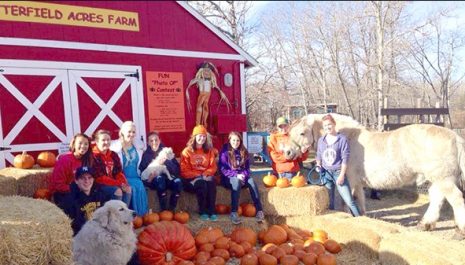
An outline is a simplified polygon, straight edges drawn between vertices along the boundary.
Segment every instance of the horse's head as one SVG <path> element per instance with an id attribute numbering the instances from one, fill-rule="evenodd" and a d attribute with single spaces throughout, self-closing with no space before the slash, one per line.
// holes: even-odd
<path id="1" fill-rule="evenodd" d="M 301 151 L 310 150 L 315 150 L 317 141 L 321 135 L 320 131 L 321 125 L 316 119 L 315 115 L 308 115 L 294 122 L 291 126 L 289 134 L 291 140 L 289 143 L 289 145 L 284 147 L 284 154 L 287 160 L 292 160 L 301 156 L 303 152 Z"/>

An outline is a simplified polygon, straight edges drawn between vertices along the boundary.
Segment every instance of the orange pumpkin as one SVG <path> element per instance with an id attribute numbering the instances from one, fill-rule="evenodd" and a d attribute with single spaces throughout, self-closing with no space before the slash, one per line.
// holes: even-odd
<path id="1" fill-rule="evenodd" d="M 217 204 L 215 207 L 216 212 L 219 214 L 227 214 L 228 212 L 228 206 L 223 204 Z"/>
<path id="2" fill-rule="evenodd" d="M 341 247 L 339 243 L 334 240 L 330 239 L 329 239 L 325 241 L 324 244 L 325 249 L 329 252 L 335 254 L 339 253 L 341 251 Z"/>
<path id="3" fill-rule="evenodd" d="M 245 227 L 241 227 L 234 229 L 232 233 L 231 234 L 231 240 L 239 244 L 245 241 L 250 243 L 253 246 L 255 246 L 257 242 L 257 235 L 252 229 Z"/>
<path id="4" fill-rule="evenodd" d="M 286 252 L 282 249 L 278 247 L 271 253 L 271 254 L 279 260 L 282 257 L 286 255 Z"/>
<path id="5" fill-rule="evenodd" d="M 258 263 L 258 257 L 256 255 L 252 254 L 245 254 L 241 259 L 241 265 L 257 265 Z"/>
<path id="6" fill-rule="evenodd" d="M 213 244 L 211 243 L 207 243 L 202 245 L 201 245 L 199 249 L 201 251 L 207 252 L 211 253 L 215 248 Z"/>
<path id="7" fill-rule="evenodd" d="M 264 238 L 263 240 L 265 244 L 268 243 L 272 243 L 276 245 L 279 245 L 287 241 L 287 234 L 285 230 L 281 227 L 277 225 L 272 225 L 267 231 L 264 236 Z"/>
<path id="8" fill-rule="evenodd" d="M 279 178 L 276 183 L 276 186 L 280 188 L 285 188 L 289 186 L 290 184 L 290 183 L 289 179 L 288 179 L 284 177 L 280 178 Z"/>
<path id="9" fill-rule="evenodd" d="M 318 256 L 325 253 L 325 249 L 323 245 L 323 244 L 320 243 L 315 241 L 316 242 L 312 242 L 308 247 L 305 247 L 306 252 L 313 253 L 317 255 Z"/>
<path id="10" fill-rule="evenodd" d="M 269 254 L 264 254 L 259 257 L 259 261 L 260 265 L 277 265 L 278 261 L 275 257 Z"/>
<path id="11" fill-rule="evenodd" d="M 142 227 L 143 223 L 143 218 L 139 216 L 136 216 L 133 220 L 133 225 L 134 229 L 138 229 L 138 228 Z"/>
<path id="12" fill-rule="evenodd" d="M 281 265 L 298 265 L 300 259 L 293 255 L 285 255 L 279 259 Z"/>
<path id="13" fill-rule="evenodd" d="M 203 251 L 199 251 L 195 256 L 194 260 L 195 262 L 195 264 L 204 264 L 211 258 L 211 254 L 208 252 Z"/>
<path id="14" fill-rule="evenodd" d="M 52 167 L 55 165 L 56 161 L 56 156 L 51 152 L 46 151 L 46 152 L 40 152 L 37 158 L 37 163 L 42 167 Z"/>
<path id="15" fill-rule="evenodd" d="M 221 257 L 215 256 L 216 257 L 211 257 L 209 261 L 210 262 L 216 265 L 223 265 L 225 264 L 225 260 Z"/>
<path id="16" fill-rule="evenodd" d="M 235 257 L 240 258 L 245 255 L 245 253 L 244 248 L 240 245 L 236 243 L 231 243 L 231 245 L 229 249 L 229 252 L 231 257 Z"/>
<path id="17" fill-rule="evenodd" d="M 138 238 L 137 251 L 140 264 L 144 265 L 153 264 L 174 264 L 178 263 L 182 260 L 190 260 L 195 256 L 197 252 L 194 239 L 192 236 L 190 231 L 183 225 L 177 222 L 167 221 L 161 221 L 148 226 L 139 234 Z"/>
<path id="18" fill-rule="evenodd" d="M 174 216 L 174 220 L 177 221 L 182 224 L 186 224 L 189 220 L 190 216 L 189 217 L 189 213 L 181 211 L 177 212 Z"/>
<path id="19" fill-rule="evenodd" d="M 238 208 L 237 212 L 238 216 L 242 216 L 243 211 L 242 208 L 243 207 L 238 207 Z"/>
<path id="20" fill-rule="evenodd" d="M 149 225 L 154 223 L 159 222 L 160 219 L 158 214 L 156 213 L 151 212 L 151 209 L 145 216 L 144 214 L 143 221 L 144 225 Z"/>
<path id="21" fill-rule="evenodd" d="M 327 253 L 325 253 L 318 256 L 317 265 L 335 265 L 337 264 L 336 259 L 334 255 Z"/>
<path id="22" fill-rule="evenodd" d="M 305 186 L 307 183 L 307 182 L 304 176 L 300 175 L 300 172 L 298 172 L 297 175 L 292 178 L 291 183 L 292 186 L 297 188 Z"/>
<path id="23" fill-rule="evenodd" d="M 210 243 L 215 243 L 217 239 L 224 236 L 224 234 L 221 229 L 217 228 L 207 227 L 209 228 L 205 228 L 201 229 L 197 235 L 198 236 L 205 236 L 207 239 L 209 244 Z"/>
<path id="24" fill-rule="evenodd" d="M 172 221 L 174 216 L 172 211 L 167 210 L 165 210 L 161 212 L 160 211 L 159 216 L 161 221 Z"/>
<path id="25" fill-rule="evenodd" d="M 26 151 L 23 151 L 22 154 L 19 154 L 14 157 L 14 159 L 13 164 L 15 168 L 25 169 L 29 169 L 32 168 L 35 163 L 34 158 L 30 155 L 28 155 Z"/>
<path id="26" fill-rule="evenodd" d="M 266 187 L 272 187 L 276 186 L 277 179 L 278 179 L 275 175 L 271 175 L 270 171 L 267 176 L 266 174 L 263 178 L 263 182 Z"/>
<path id="27" fill-rule="evenodd" d="M 46 188 L 40 188 L 36 190 L 33 196 L 33 198 L 38 199 L 43 199 L 48 200 L 50 201 L 52 196 L 51 192 Z"/>
<path id="28" fill-rule="evenodd" d="M 211 256 L 216 256 L 221 257 L 226 261 L 230 259 L 230 255 L 228 250 L 224 249 L 215 249 L 211 254 L 213 255 Z"/>
<path id="29" fill-rule="evenodd" d="M 249 203 L 245 204 L 241 207 L 242 208 L 243 216 L 248 217 L 254 217 L 256 214 L 256 209 L 254 205 Z"/>
<path id="30" fill-rule="evenodd" d="M 223 237 L 218 238 L 215 243 L 215 248 L 218 249 L 229 249 L 230 245 L 230 243 L 231 239 L 223 236 Z"/>
<path id="31" fill-rule="evenodd" d="M 305 265 L 315 265 L 317 263 L 318 257 L 316 254 L 312 253 L 305 253 L 302 258 L 302 263 Z"/>

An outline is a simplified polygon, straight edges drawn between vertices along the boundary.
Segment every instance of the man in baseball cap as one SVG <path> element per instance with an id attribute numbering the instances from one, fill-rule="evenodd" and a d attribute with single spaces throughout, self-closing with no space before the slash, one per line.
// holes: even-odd
<path id="1" fill-rule="evenodd" d="M 75 173 L 75 181 L 71 185 L 71 191 L 65 204 L 64 211 L 69 216 L 72 221 L 71 225 L 75 236 L 78 233 L 86 221 L 90 220 L 94 211 L 98 208 L 104 205 L 104 203 L 110 199 L 98 188 L 94 182 L 94 172 L 91 167 L 83 166 L 78 168 Z"/>

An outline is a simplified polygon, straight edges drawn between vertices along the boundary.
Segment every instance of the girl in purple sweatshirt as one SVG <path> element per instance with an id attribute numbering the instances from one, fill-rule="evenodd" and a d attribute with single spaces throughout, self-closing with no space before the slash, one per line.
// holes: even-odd
<path id="1" fill-rule="evenodd" d="M 219 158 L 219 167 L 221 175 L 221 184 L 226 188 L 231 190 L 231 213 L 230 217 L 233 224 L 239 224 L 241 221 L 237 213 L 239 205 L 239 199 L 241 188 L 246 187 L 248 188 L 257 211 L 256 218 L 258 222 L 262 222 L 264 220 L 264 216 L 261 203 L 259 197 L 258 187 L 252 177 L 250 177 L 250 168 L 247 148 L 244 147 L 240 133 L 236 132 L 231 132 L 228 137 L 229 142 L 223 145 Z"/>
<path id="2" fill-rule="evenodd" d="M 348 140 L 344 135 L 336 132 L 336 123 L 333 117 L 329 113 L 322 118 L 323 125 L 323 129 L 325 133 L 318 141 L 317 148 L 317 154 L 316 161 L 317 165 L 320 169 L 320 173 L 326 181 L 325 185 L 329 192 L 329 196 L 330 202 L 329 209 L 334 210 L 334 202 L 335 188 L 341 196 L 341 197 L 349 208 L 354 216 L 359 216 L 360 212 L 352 196 L 349 183 L 346 177 L 346 173 L 350 152 Z"/>

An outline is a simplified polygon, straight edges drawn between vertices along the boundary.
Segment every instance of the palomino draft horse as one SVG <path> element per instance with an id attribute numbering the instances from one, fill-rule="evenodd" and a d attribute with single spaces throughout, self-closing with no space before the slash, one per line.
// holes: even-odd
<path id="1" fill-rule="evenodd" d="M 332 114 L 336 122 L 336 130 L 348 136 L 350 148 L 350 156 L 347 175 L 354 195 L 359 202 L 361 211 L 365 214 L 365 196 L 363 190 L 364 186 L 376 189 L 393 189 L 415 183 L 420 184 L 426 181 L 430 181 L 429 198 L 430 204 L 420 223 L 421 228 L 428 230 L 434 229 L 436 223 L 439 218 L 441 206 L 446 199 L 453 208 L 456 226 L 461 230 L 454 237 L 463 239 L 465 232 L 465 206 L 462 191 L 458 188 L 465 183 L 465 140 L 452 130 L 434 125 L 416 124 L 403 127 L 393 131 L 383 132 L 371 131 L 366 128 L 350 117 L 337 114 Z M 290 130 L 291 142 L 285 149 L 285 155 L 289 160 L 301 155 L 300 150 L 306 148 L 317 149 L 317 141 L 323 134 L 321 118 L 325 115 L 319 114 L 310 114 L 293 123 Z"/>

